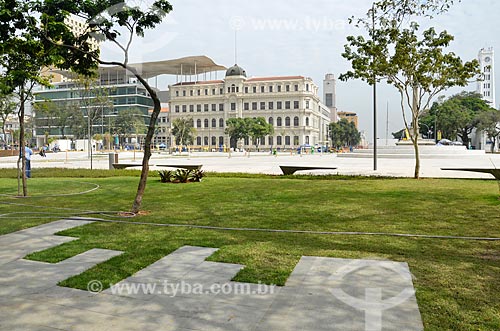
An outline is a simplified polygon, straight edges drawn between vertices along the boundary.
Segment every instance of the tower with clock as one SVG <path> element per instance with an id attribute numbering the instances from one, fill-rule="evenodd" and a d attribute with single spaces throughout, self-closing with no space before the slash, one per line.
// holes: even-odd
<path id="1" fill-rule="evenodd" d="M 493 108 L 497 108 L 495 97 L 495 82 L 494 51 L 492 47 L 488 48 L 482 48 L 479 52 L 478 58 L 481 70 L 482 76 L 482 80 L 478 81 L 478 85 L 477 92 L 481 94 L 486 101 L 488 101 Z"/>

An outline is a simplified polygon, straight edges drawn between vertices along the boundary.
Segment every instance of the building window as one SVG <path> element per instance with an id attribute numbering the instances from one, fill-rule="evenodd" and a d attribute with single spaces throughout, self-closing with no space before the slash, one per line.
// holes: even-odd
<path id="1" fill-rule="evenodd" d="M 279 117 L 277 119 L 277 126 L 280 127 L 282 126 L 282 119 L 283 118 Z"/>
<path id="2" fill-rule="evenodd" d="M 297 127 L 299 126 L 299 117 L 294 117 L 294 126 Z"/>
<path id="3" fill-rule="evenodd" d="M 246 94 L 249 93 L 249 89 L 250 88 L 246 87 L 245 86 L 244 91 Z"/>
<path id="4" fill-rule="evenodd" d="M 273 93 L 273 86 L 269 86 L 269 88 L 268 88 L 270 93 Z"/>
<path id="5" fill-rule="evenodd" d="M 252 105 L 252 110 L 257 110 L 257 102 L 253 102 Z"/>
<path id="6" fill-rule="evenodd" d="M 219 145 L 221 148 L 224 144 L 224 138 L 225 137 L 221 136 L 219 138 Z"/>
<path id="7" fill-rule="evenodd" d="M 290 136 L 285 136 L 285 146 L 290 146 L 290 142 L 291 142 Z"/>
<path id="8" fill-rule="evenodd" d="M 187 105 L 182 105 L 182 112 L 185 112 L 183 113 L 187 112 Z"/>
<path id="9" fill-rule="evenodd" d="M 271 136 L 269 137 L 268 138 L 268 145 L 271 146 L 274 144 L 273 137 Z"/>
<path id="10" fill-rule="evenodd" d="M 299 109 L 299 101 L 294 101 L 294 109 Z"/>
<path id="11" fill-rule="evenodd" d="M 209 127 L 209 121 L 210 120 L 206 119 L 204 121 L 204 127 L 207 128 Z"/>
<path id="12" fill-rule="evenodd" d="M 282 136 L 277 136 L 277 145 L 282 145 Z"/>
<path id="13" fill-rule="evenodd" d="M 219 94 L 222 95 L 224 90 L 222 89 L 224 88 L 220 88 L 219 90 Z"/>
<path id="14" fill-rule="evenodd" d="M 249 104 L 250 103 L 246 102 L 244 104 L 244 110 L 247 111 L 249 110 Z"/>
<path id="15" fill-rule="evenodd" d="M 219 104 L 219 111 L 224 111 L 224 104 Z"/>
<path id="16" fill-rule="evenodd" d="M 216 146 L 216 141 L 217 137 L 213 136 L 211 138 L 211 144 L 212 146 Z"/>
<path id="17" fill-rule="evenodd" d="M 286 117 L 285 120 L 285 126 L 289 127 L 290 125 L 290 117 Z"/>
<path id="18" fill-rule="evenodd" d="M 231 93 L 231 87 L 228 87 L 228 93 Z"/>
<path id="19" fill-rule="evenodd" d="M 253 86 L 253 93 L 257 93 L 257 87 L 255 86 Z"/>
<path id="20" fill-rule="evenodd" d="M 306 136 L 305 139 L 305 144 L 309 145 L 309 140 L 310 142 L 309 136 Z"/>
<path id="21" fill-rule="evenodd" d="M 261 89 L 261 93 L 264 93 L 265 91 L 265 86 L 261 86 L 260 91 Z"/>
<path id="22" fill-rule="evenodd" d="M 309 84 L 306 84 L 306 91 L 309 92 Z"/>
<path id="23" fill-rule="evenodd" d="M 197 145 L 200 146 L 201 146 L 202 140 L 202 138 L 201 137 L 197 137 L 196 142 L 197 140 Z"/>
<path id="24" fill-rule="evenodd" d="M 200 128 L 202 127 L 202 124 L 201 119 L 198 119 L 197 122 L 197 126 L 195 127 Z"/>
<path id="25" fill-rule="evenodd" d="M 199 88 L 197 91 L 197 95 L 200 96 L 201 96 L 201 91 Z"/>
<path id="26" fill-rule="evenodd" d="M 265 102 L 261 102 L 260 105 L 260 110 L 265 110 Z"/>
<path id="27" fill-rule="evenodd" d="M 201 104 L 198 104 L 197 107 L 197 112 L 201 112 L 202 108 Z"/>
<path id="28" fill-rule="evenodd" d="M 179 97 L 179 91 L 176 91 L 175 95 L 176 93 L 176 97 Z"/>
<path id="29" fill-rule="evenodd" d="M 185 98 L 186 95 L 186 91 L 184 90 L 183 89 L 183 93 L 182 93 Z"/>
<path id="30" fill-rule="evenodd" d="M 291 102 L 290 101 L 286 101 L 285 104 L 285 109 L 291 109 Z"/>
<path id="31" fill-rule="evenodd" d="M 294 87 L 294 91 L 297 91 L 295 92 L 299 91 L 299 85 L 295 85 Z"/>
<path id="32" fill-rule="evenodd" d="M 268 104 L 268 108 L 269 110 L 273 110 L 274 108 L 274 103 L 273 102 L 269 102 Z"/>
<path id="33" fill-rule="evenodd" d="M 216 111 L 216 104 L 212 104 L 211 106 L 211 110 L 214 111 Z"/>
<path id="34" fill-rule="evenodd" d="M 206 90 L 204 91 L 206 96 L 209 95 L 209 90 L 208 89 L 204 89 Z"/>
<path id="35" fill-rule="evenodd" d="M 194 91 L 192 90 L 190 90 L 190 96 L 193 96 L 194 95 Z"/>
<path id="36" fill-rule="evenodd" d="M 236 86 L 233 84 L 231 87 L 231 92 L 234 93 L 236 92 Z"/>
<path id="37" fill-rule="evenodd" d="M 310 105 L 310 101 L 308 100 L 306 100 L 306 107 L 304 108 L 309 109 Z"/>
<path id="38" fill-rule="evenodd" d="M 286 92 L 290 92 L 290 85 L 286 85 Z"/>
<path id="39" fill-rule="evenodd" d="M 204 137 L 204 146 L 208 146 L 209 144 L 209 138 L 208 137 Z"/>
<path id="40" fill-rule="evenodd" d="M 192 112 L 194 112 L 194 105 L 190 105 L 189 107 L 189 111 Z"/>
<path id="41" fill-rule="evenodd" d="M 270 125 L 274 125 L 273 117 L 269 117 L 268 122 Z"/>
<path id="42" fill-rule="evenodd" d="M 179 113 L 180 109 L 179 110 L 179 105 L 176 105 L 175 108 L 175 112 L 178 113 Z"/>
<path id="43" fill-rule="evenodd" d="M 282 92 L 282 87 L 283 86 L 279 85 L 277 87 L 277 92 Z"/>
<path id="44" fill-rule="evenodd" d="M 282 101 L 278 101 L 277 104 L 277 109 L 280 110 L 282 109 Z"/>
<path id="45" fill-rule="evenodd" d="M 231 109 L 232 111 L 236 111 L 236 103 L 231 103 Z"/>
<path id="46" fill-rule="evenodd" d="M 219 126 L 220 128 L 224 128 L 224 119 L 222 118 L 220 119 L 219 120 Z"/>
<path id="47" fill-rule="evenodd" d="M 216 95 L 216 89 L 214 89 L 216 88 L 212 89 L 212 95 Z"/>
<path id="48" fill-rule="evenodd" d="M 216 119 L 212 119 L 212 128 L 216 128 L 217 127 L 217 123 Z"/>
<path id="49" fill-rule="evenodd" d="M 296 146 L 300 144 L 299 141 L 299 136 L 294 136 L 294 145 Z"/>
<path id="50" fill-rule="evenodd" d="M 209 104 L 204 104 L 204 111 L 207 112 L 209 111 Z"/>
<path id="51" fill-rule="evenodd" d="M 306 117 L 305 123 L 307 127 L 308 125 L 309 127 L 309 117 Z"/>

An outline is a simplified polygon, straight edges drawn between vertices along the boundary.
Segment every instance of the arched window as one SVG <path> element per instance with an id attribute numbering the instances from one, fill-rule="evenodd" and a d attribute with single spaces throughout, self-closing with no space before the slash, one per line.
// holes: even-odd
<path id="1" fill-rule="evenodd" d="M 307 126 L 309 126 L 309 117 L 306 117 L 305 124 Z"/>
<path id="2" fill-rule="evenodd" d="M 305 136 L 305 144 L 309 145 L 310 143 L 310 141 L 309 136 Z"/>
<path id="3" fill-rule="evenodd" d="M 209 144 L 209 138 L 208 137 L 204 137 L 204 146 L 208 146 Z"/>
<path id="4" fill-rule="evenodd" d="M 217 137 L 213 136 L 211 138 L 211 144 L 212 146 L 216 146 L 217 141 Z"/>
<path id="5" fill-rule="evenodd" d="M 216 128 L 217 127 L 217 123 L 216 119 L 212 119 L 212 128 Z"/>
<path id="6" fill-rule="evenodd" d="M 225 137 L 221 136 L 219 138 L 219 146 L 223 146 L 224 144 L 224 138 Z"/>
<path id="7" fill-rule="evenodd" d="M 282 119 L 283 118 L 279 117 L 277 119 L 277 126 L 280 127 L 282 126 Z"/>
<path id="8" fill-rule="evenodd" d="M 286 117 L 285 120 L 285 126 L 289 127 L 290 125 L 290 117 Z"/>
<path id="9" fill-rule="evenodd" d="M 282 136 L 277 136 L 277 145 L 282 145 Z"/>
<path id="10" fill-rule="evenodd" d="M 207 128 L 209 127 L 209 121 L 210 120 L 206 119 L 204 121 L 204 127 Z"/>
<path id="11" fill-rule="evenodd" d="M 231 87 L 231 92 L 234 93 L 236 92 L 236 86 L 233 84 Z"/>
<path id="12" fill-rule="evenodd" d="M 272 146 L 274 145 L 274 141 L 272 136 L 269 136 L 268 139 L 268 145 Z"/>
<path id="13" fill-rule="evenodd" d="M 202 142 L 202 138 L 198 136 L 196 140 L 197 141 L 197 145 L 200 146 L 201 146 Z"/>
<path id="14" fill-rule="evenodd" d="M 202 124 L 201 119 L 198 119 L 197 122 L 196 128 L 197 126 L 197 128 L 201 128 L 202 126 Z M 200 140 L 201 142 L 201 137 Z"/>
<path id="15" fill-rule="evenodd" d="M 290 140 L 290 136 L 285 136 L 285 145 L 288 146 L 290 145 L 291 141 Z"/>
<path id="16" fill-rule="evenodd" d="M 274 122 L 273 117 L 269 117 L 268 122 L 270 125 L 274 125 Z"/>
<path id="17" fill-rule="evenodd" d="M 299 126 L 299 117 L 294 117 L 294 125 L 295 127 Z"/>
<path id="18" fill-rule="evenodd" d="M 220 128 L 224 128 L 224 119 L 222 118 L 220 119 L 219 120 L 219 126 Z"/>

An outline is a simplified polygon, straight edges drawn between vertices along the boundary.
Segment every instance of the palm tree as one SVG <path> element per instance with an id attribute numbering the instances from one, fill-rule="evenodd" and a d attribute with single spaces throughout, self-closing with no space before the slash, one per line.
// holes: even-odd
<path id="1" fill-rule="evenodd" d="M 190 118 L 180 118 L 172 121 L 172 135 L 175 136 L 175 141 L 177 145 L 189 145 L 193 143 L 194 137 L 196 131 L 193 126 L 193 120 Z"/>

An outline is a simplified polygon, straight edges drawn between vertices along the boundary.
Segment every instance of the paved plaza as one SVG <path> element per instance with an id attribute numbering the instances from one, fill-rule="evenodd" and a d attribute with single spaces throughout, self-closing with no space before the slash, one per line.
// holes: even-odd
<path id="1" fill-rule="evenodd" d="M 101 292 L 98 282 L 89 283 L 90 288 L 98 293 L 60 287 L 55 284 L 120 254 L 122 252 L 100 249 L 93 249 L 55 264 L 24 260 L 26 254 L 56 246 L 78 238 L 52 235 L 58 231 L 91 223 L 85 220 L 63 220 L 0 236 L 0 331 L 95 330 L 183 330 L 257 330 L 261 331 L 304 330 L 373 330 L 423 330 L 422 323 L 412 284 L 412 278 L 407 264 L 387 261 L 302 257 L 284 287 L 278 287 L 232 282 L 231 279 L 245 266 L 204 261 L 218 249 L 184 246 L 112 287 Z M 147 290 L 142 285 L 152 286 Z"/>
<path id="2" fill-rule="evenodd" d="M 311 165 L 325 167 L 338 167 L 334 171 L 313 171 L 317 174 L 333 174 L 379 176 L 412 177 L 415 162 L 413 158 L 404 156 L 396 158 L 379 157 L 377 171 L 373 171 L 373 160 L 369 157 L 344 157 L 333 154 L 326 154 L 302 155 L 287 153 L 281 153 L 275 157 L 268 152 L 236 153 L 229 154 L 216 152 L 210 153 L 201 152 L 179 155 L 173 155 L 163 152 L 154 152 L 150 161 L 151 165 L 162 164 L 201 164 L 204 171 L 215 172 L 282 174 L 279 165 Z M 421 161 L 421 177 L 448 178 L 478 178 L 493 179 L 492 175 L 466 172 L 443 171 L 439 168 L 455 168 L 459 167 L 468 168 L 500 168 L 500 154 L 444 155 L 435 154 L 433 155 L 423 155 Z M 43 168 L 80 168 L 90 169 L 90 162 L 86 152 L 62 152 L 48 155 L 45 159 L 35 154 L 32 160 L 32 167 L 36 178 L 36 169 Z M 93 163 L 93 169 L 109 169 L 108 153 L 94 154 Z M 137 152 L 134 159 L 134 152 L 119 152 L 119 163 L 141 163 L 142 153 Z M 0 168 L 16 168 L 17 157 L 2 157 L 0 161 Z M 158 170 L 163 169 L 153 166 L 151 170 Z M 297 173 L 309 173 L 307 171 Z"/>

